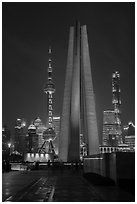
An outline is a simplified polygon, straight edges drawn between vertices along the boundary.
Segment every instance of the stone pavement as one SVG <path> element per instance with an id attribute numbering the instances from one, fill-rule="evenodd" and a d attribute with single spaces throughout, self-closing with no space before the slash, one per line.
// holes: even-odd
<path id="1" fill-rule="evenodd" d="M 16 171 L 7 173 L 3 173 L 2 178 L 2 201 L 11 202 L 45 202 L 43 201 L 52 202 L 103 202 L 108 201 L 113 202 L 122 201 L 122 196 L 126 199 L 123 201 L 132 201 L 133 197 L 122 191 L 116 187 L 112 187 L 96 186 L 90 184 L 82 177 L 80 172 L 75 170 L 57 170 L 43 170 L 20 172 L 22 171 Z"/>
<path id="2" fill-rule="evenodd" d="M 53 201 L 58 202 L 95 202 L 99 202 L 103 201 L 99 194 L 97 194 L 95 190 L 92 186 L 88 184 L 86 180 L 82 178 L 82 176 L 76 171 L 72 171 L 74 172 L 61 174 L 57 177 L 55 188 L 55 191 L 53 197 Z"/>
<path id="3" fill-rule="evenodd" d="M 4 173 L 2 175 L 2 201 L 4 201 L 14 195 L 18 192 L 25 188 L 27 185 L 29 188 L 29 184 L 30 186 L 34 183 L 42 176 L 44 172 L 38 171 L 39 172 L 34 171 L 28 172 L 30 171 L 23 172 L 25 171 L 10 171 L 12 172 Z"/>

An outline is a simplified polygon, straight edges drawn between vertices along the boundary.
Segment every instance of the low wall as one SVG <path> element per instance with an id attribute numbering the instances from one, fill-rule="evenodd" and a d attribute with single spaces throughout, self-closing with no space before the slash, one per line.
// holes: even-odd
<path id="1" fill-rule="evenodd" d="M 11 170 L 15 171 L 13 170 L 18 171 L 26 171 L 27 169 L 27 165 L 20 163 L 11 163 Z"/>
<path id="2" fill-rule="evenodd" d="M 84 173 L 95 173 L 105 177 L 109 178 L 113 180 L 117 183 L 120 179 L 135 179 L 135 153 L 133 152 L 117 152 L 113 153 L 107 153 L 96 155 L 86 158 L 84 158 L 84 164 L 83 162 L 84 168 Z"/>

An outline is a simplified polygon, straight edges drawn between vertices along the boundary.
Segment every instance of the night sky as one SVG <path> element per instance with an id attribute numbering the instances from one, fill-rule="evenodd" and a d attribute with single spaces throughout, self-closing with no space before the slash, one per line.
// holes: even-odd
<path id="1" fill-rule="evenodd" d="M 43 89 L 47 81 L 48 53 L 48 48 L 51 44 L 53 52 L 52 56 L 53 74 L 53 78 L 56 88 L 56 92 L 54 95 L 54 116 L 61 116 L 63 97 L 68 47 L 69 27 L 75 24 L 76 20 L 80 21 L 82 25 L 87 25 L 93 82 L 96 101 L 97 118 L 100 136 L 101 138 L 103 115 L 103 110 L 113 109 L 112 104 L 111 75 L 113 71 L 119 71 L 121 76 L 120 85 L 121 83 L 122 117 L 123 126 L 130 121 L 135 122 L 135 70 L 134 45 L 135 41 L 134 20 L 135 16 L 134 11 L 134 3 L 95 3 L 91 2 L 85 3 L 75 2 L 60 3 L 62 2 L 38 3 L 14 3 L 2 3 L 2 118 L 2 122 L 4 126 L 5 122 L 14 135 L 14 126 L 16 118 L 25 118 L 28 127 L 32 119 L 33 121 L 38 115 L 46 125 L 47 115 L 47 99 Z"/>

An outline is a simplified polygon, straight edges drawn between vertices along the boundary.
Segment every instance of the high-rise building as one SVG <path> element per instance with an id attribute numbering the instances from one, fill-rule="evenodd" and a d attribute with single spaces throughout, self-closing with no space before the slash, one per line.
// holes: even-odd
<path id="1" fill-rule="evenodd" d="M 40 118 L 38 117 L 34 120 L 34 124 L 36 128 L 42 125 L 42 122 Z"/>
<path id="2" fill-rule="evenodd" d="M 123 143 L 122 138 L 122 133 L 121 118 L 121 96 L 120 81 L 120 73 L 117 71 L 115 71 L 112 75 L 112 102 L 114 109 L 116 120 L 116 134 L 117 132 L 116 136 L 118 141 L 118 145 L 122 144 Z"/>
<path id="3" fill-rule="evenodd" d="M 14 140 L 14 150 L 22 154 L 25 152 L 26 146 L 26 127 L 25 129 L 26 125 L 26 122 L 22 119 L 18 119 L 20 118 L 16 119 L 15 128 L 14 126 L 15 131 Z"/>
<path id="4" fill-rule="evenodd" d="M 38 136 L 38 148 L 39 150 L 44 142 L 43 134 L 46 129 L 47 129 L 43 124 L 40 118 L 38 117 L 34 120 L 34 124 L 36 128 L 36 133 Z"/>
<path id="5" fill-rule="evenodd" d="M 117 113 L 117 119 L 118 117 L 120 121 L 118 122 L 121 123 L 120 117 L 121 111 L 120 107 L 121 105 L 121 97 L 120 82 L 120 73 L 117 71 L 115 71 L 112 75 L 112 105 L 113 103 L 115 113 Z"/>
<path id="6" fill-rule="evenodd" d="M 120 81 L 120 75 L 118 71 L 115 71 L 112 75 L 112 104 L 114 109 L 112 110 L 104 111 L 103 118 L 103 139 L 102 144 L 105 146 L 117 146 L 122 144 L 123 143 L 122 136 L 121 118 L 121 98 Z"/>
<path id="7" fill-rule="evenodd" d="M 80 135 L 80 160 L 82 160 L 84 156 L 87 156 L 87 147 L 84 141 L 84 137 L 82 133 Z"/>
<path id="8" fill-rule="evenodd" d="M 129 122 L 128 125 L 128 129 L 127 134 L 128 136 L 133 135 L 135 135 L 135 124 L 134 126 L 133 122 Z"/>
<path id="9" fill-rule="evenodd" d="M 133 123 L 131 122 L 129 122 L 128 125 L 127 125 L 123 127 L 123 136 L 124 138 L 123 139 L 125 144 L 132 148 L 132 150 L 135 146 L 135 127 Z"/>
<path id="10" fill-rule="evenodd" d="M 32 125 L 29 125 L 28 130 L 28 135 L 29 145 L 28 146 L 30 147 L 28 148 L 30 153 L 37 153 L 38 151 L 38 135 L 36 133 L 36 128 L 34 124 L 30 124 Z"/>
<path id="11" fill-rule="evenodd" d="M 117 122 L 116 118 L 115 111 L 109 110 L 108 111 L 104 111 L 103 116 L 103 145 L 106 146 L 116 146 L 118 145 L 117 134 Z"/>
<path id="12" fill-rule="evenodd" d="M 10 152 L 9 148 L 11 148 L 9 146 L 11 142 L 11 135 L 10 131 L 7 126 L 8 125 L 4 125 L 2 129 L 2 154 L 4 155 L 5 154 L 9 154 Z"/>
<path id="13" fill-rule="evenodd" d="M 78 22 L 75 29 L 74 27 L 70 27 L 69 41 L 68 50 L 67 64 L 65 84 L 64 93 L 63 103 L 63 107 L 61 121 L 61 129 L 59 141 L 59 159 L 64 162 L 69 161 L 80 161 L 80 134 L 83 134 L 83 139 L 86 146 L 87 151 L 87 155 L 91 155 L 99 153 L 99 142 L 97 124 L 95 106 L 95 102 L 93 88 L 91 69 L 89 52 L 87 32 L 87 28 L 86 25 L 80 27 L 80 23 Z"/>

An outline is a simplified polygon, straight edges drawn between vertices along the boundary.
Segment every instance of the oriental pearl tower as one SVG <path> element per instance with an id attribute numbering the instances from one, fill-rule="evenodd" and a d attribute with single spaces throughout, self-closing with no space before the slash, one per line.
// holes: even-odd
<path id="1" fill-rule="evenodd" d="M 41 147 L 39 151 L 41 153 L 47 153 L 48 155 L 48 160 L 53 160 L 55 153 L 53 143 L 54 138 L 55 140 L 55 132 L 53 126 L 53 95 L 55 92 L 55 86 L 52 79 L 52 64 L 51 55 L 52 51 L 50 46 L 48 52 L 49 55 L 48 66 L 48 80 L 44 89 L 44 91 L 47 95 L 47 103 L 48 121 L 48 128 L 43 132 L 43 136 L 44 142 Z"/>

